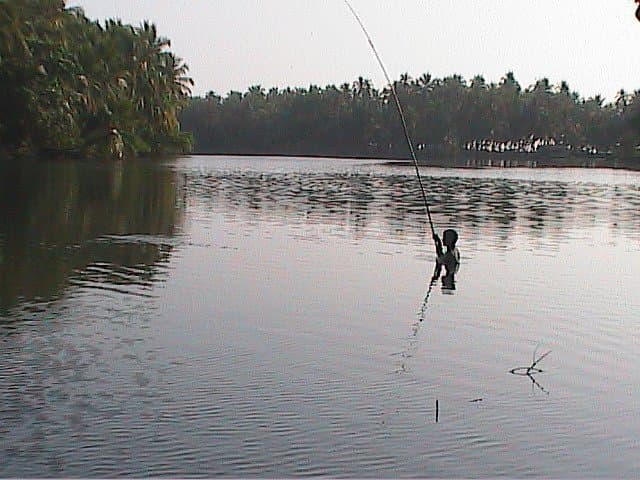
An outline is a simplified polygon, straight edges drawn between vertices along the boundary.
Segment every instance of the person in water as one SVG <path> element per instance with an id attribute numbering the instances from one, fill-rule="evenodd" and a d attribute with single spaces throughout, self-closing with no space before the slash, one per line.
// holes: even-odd
<path id="1" fill-rule="evenodd" d="M 435 243 L 437 256 L 436 259 L 436 265 L 432 279 L 434 283 L 440 276 L 443 265 L 445 269 L 445 274 L 442 278 L 443 289 L 451 290 L 455 290 L 455 274 L 458 270 L 460 262 L 460 253 L 456 246 L 458 235 L 456 231 L 452 229 L 448 229 L 443 232 L 443 240 L 437 234 L 433 233 L 433 239 Z M 443 243 L 446 248 L 446 251 L 443 250 Z"/>

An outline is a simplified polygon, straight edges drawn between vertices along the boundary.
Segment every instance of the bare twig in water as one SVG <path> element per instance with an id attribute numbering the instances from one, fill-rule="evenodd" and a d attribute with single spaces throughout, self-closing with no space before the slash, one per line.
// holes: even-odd
<path id="1" fill-rule="evenodd" d="M 534 377 L 535 374 L 541 373 L 544 371 L 536 366 L 551 353 L 551 349 L 538 357 L 537 352 L 539 345 L 539 343 L 534 351 L 532 362 L 530 366 L 526 367 L 518 367 L 510 370 L 509 373 L 516 375 L 525 376 L 529 378 L 532 382 L 532 386 L 538 387 L 542 391 L 548 395 L 550 393 L 542 387 L 536 380 Z"/>
<path id="2" fill-rule="evenodd" d="M 549 395 L 549 393 L 541 384 L 537 382 L 533 375 L 529 374 L 530 375 L 526 375 L 532 382 L 532 391 L 534 387 L 536 387 L 546 394 Z"/>
<path id="3" fill-rule="evenodd" d="M 532 365 L 531 363 L 530 369 L 534 369 L 537 364 L 549 354 L 551 353 L 551 350 L 550 350 L 546 352 L 536 359 L 536 355 L 537 349 L 539 345 L 538 345 L 534 351 L 533 360 Z M 538 371 L 542 372 L 542 369 Z"/>
<path id="4" fill-rule="evenodd" d="M 551 353 L 551 349 L 538 357 L 536 357 L 537 351 L 539 345 L 537 345 L 533 355 L 533 359 L 531 365 L 527 367 L 518 367 L 511 370 L 510 369 L 510 373 L 518 375 L 525 375 L 525 376 L 537 373 L 541 373 L 544 371 L 541 369 L 536 367 L 543 359 Z"/>

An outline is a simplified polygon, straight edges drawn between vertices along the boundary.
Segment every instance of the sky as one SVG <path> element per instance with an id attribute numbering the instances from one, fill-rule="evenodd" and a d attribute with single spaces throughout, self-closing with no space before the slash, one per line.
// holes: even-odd
<path id="1" fill-rule="evenodd" d="M 511 71 L 524 88 L 545 76 L 556 85 L 565 80 L 584 97 L 601 94 L 610 102 L 621 87 L 630 92 L 640 88 L 640 64 L 635 57 L 640 40 L 640 23 L 634 17 L 636 5 L 629 0 L 350 0 L 367 28 L 392 80 L 406 72 L 414 78 L 426 72 L 438 78 L 458 73 L 468 80 L 480 73 L 489 82 L 499 82 L 506 72 Z M 360 76 L 371 79 L 376 87 L 383 88 L 386 82 L 365 37 L 343 0 L 67 0 L 67 6 L 81 6 L 90 19 L 118 18 L 135 26 L 148 19 L 157 25 L 159 33 L 172 41 L 171 50 L 189 65 L 189 74 L 196 83 L 192 93 L 199 96 L 211 91 L 225 96 L 230 90 L 245 91 L 249 86 L 278 87 L 307 87 L 312 84 L 322 86 L 352 82 Z"/>

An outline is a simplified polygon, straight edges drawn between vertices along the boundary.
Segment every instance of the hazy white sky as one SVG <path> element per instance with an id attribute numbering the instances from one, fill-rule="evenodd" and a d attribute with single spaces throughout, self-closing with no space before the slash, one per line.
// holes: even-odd
<path id="1" fill-rule="evenodd" d="M 637 47 L 640 43 L 640 23 L 634 18 L 635 4 L 630 0 L 350 0 L 368 29 L 393 80 L 406 71 L 414 77 L 426 72 L 439 77 L 457 73 L 468 79 L 480 73 L 489 81 L 497 81 L 511 69 L 524 88 L 543 76 L 555 84 L 563 80 L 585 97 L 600 93 L 610 101 L 621 87 L 631 91 L 640 89 L 640 64 L 637 60 Z M 82 5 L 87 16 L 95 19 L 118 18 L 135 25 L 146 19 L 155 23 L 162 35 L 171 38 L 173 51 L 185 60 L 196 83 L 194 94 L 202 94 L 212 90 L 222 95 L 233 89 L 242 91 L 255 84 L 272 87 L 338 84 L 355 80 L 360 75 L 372 79 L 376 87 L 384 86 L 384 78 L 360 29 L 342 0 L 68 0 L 68 6 Z"/>

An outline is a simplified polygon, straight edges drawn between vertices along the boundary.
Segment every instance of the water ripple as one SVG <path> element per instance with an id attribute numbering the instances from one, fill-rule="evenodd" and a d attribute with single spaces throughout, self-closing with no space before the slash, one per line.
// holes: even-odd
<path id="1" fill-rule="evenodd" d="M 29 244 L 29 253 L 47 269 L 13 260 L 16 288 L 8 281 L 3 292 L 13 297 L 0 312 L 0 435 L 9 440 L 0 447 L 0 476 L 230 476 L 441 477 L 498 476 L 631 476 L 638 467 L 635 443 L 640 422 L 636 414 L 638 345 L 636 316 L 640 242 L 638 176 L 612 177 L 603 173 L 424 170 L 437 226 L 458 225 L 463 259 L 454 296 L 436 282 L 427 301 L 433 254 L 417 184 L 410 169 L 348 161 L 314 162 L 189 159 L 171 164 L 171 181 L 181 177 L 185 220 L 184 233 L 155 215 L 152 228 L 119 228 L 129 216 L 119 214 L 110 227 L 86 237 L 42 238 Z M 511 368 L 529 364 L 537 345 L 552 351 L 536 379 L 543 391 L 525 377 L 508 374 Z M 20 281 L 20 271 L 56 273 L 34 289 Z M 165 195 L 172 209 L 179 198 L 171 189 L 141 202 L 149 209 Z M 0 249 L 10 240 L 0 232 Z"/>

